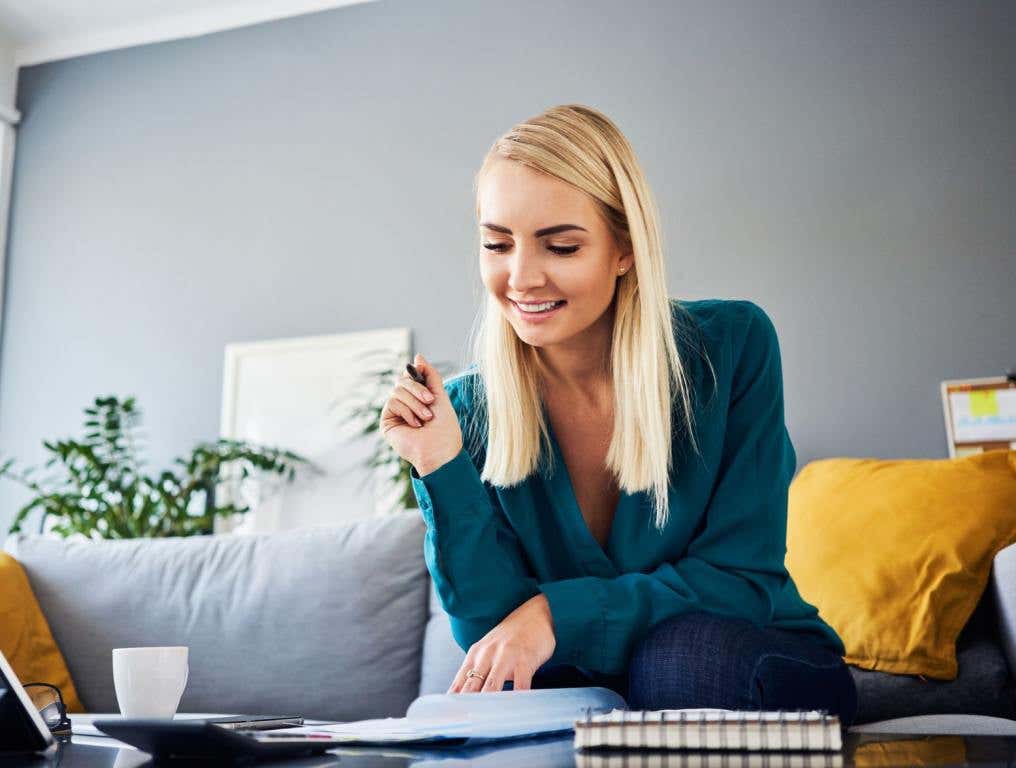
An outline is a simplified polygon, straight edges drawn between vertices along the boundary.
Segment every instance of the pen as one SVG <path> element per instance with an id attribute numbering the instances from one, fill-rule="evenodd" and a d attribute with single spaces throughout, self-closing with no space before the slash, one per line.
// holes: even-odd
<path id="1" fill-rule="evenodd" d="M 314 732 L 312 733 L 293 734 L 281 733 L 271 733 L 259 734 L 259 738 L 299 740 L 312 739 L 324 739 L 331 740 L 335 739 L 335 735 L 327 733 Z"/>
<path id="2" fill-rule="evenodd" d="M 425 376 L 418 371 L 412 364 L 407 364 L 406 369 L 409 374 L 413 380 L 425 386 L 426 386 L 426 380 Z"/>

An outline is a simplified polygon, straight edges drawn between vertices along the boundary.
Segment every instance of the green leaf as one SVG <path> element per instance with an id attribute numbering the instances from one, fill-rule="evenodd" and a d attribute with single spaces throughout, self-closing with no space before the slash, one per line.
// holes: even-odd
<path id="1" fill-rule="evenodd" d="M 256 445 L 245 441 L 224 439 L 198 443 L 187 457 L 174 459 L 172 463 L 184 470 L 182 476 L 167 469 L 155 474 L 154 480 L 139 469 L 147 462 L 140 452 L 140 410 L 133 395 L 121 401 L 113 395 L 95 398 L 95 408 L 85 408 L 85 436 L 82 441 L 67 439 L 42 442 L 51 455 L 44 467 L 56 467 L 58 472 L 45 481 L 32 482 L 29 478 L 37 468 L 28 468 L 22 477 L 9 472 L 16 460 L 8 459 L 0 469 L 0 474 L 30 487 L 36 496 L 15 515 L 10 531 L 20 531 L 28 515 L 39 509 L 44 522 L 50 517 L 56 518 L 50 530 L 65 536 L 80 534 L 90 538 L 130 538 L 138 536 L 197 535 L 211 533 L 215 508 L 209 505 L 201 515 L 189 511 L 203 498 L 207 499 L 221 477 L 235 476 L 232 464 L 239 464 L 245 476 L 263 471 L 295 479 L 297 466 L 322 471 L 303 456 L 278 447 Z M 244 514 L 248 508 L 229 507 L 230 514 Z"/>

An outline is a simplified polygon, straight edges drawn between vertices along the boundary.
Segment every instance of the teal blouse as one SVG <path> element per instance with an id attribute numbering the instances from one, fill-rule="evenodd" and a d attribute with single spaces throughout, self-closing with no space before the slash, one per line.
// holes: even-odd
<path id="1" fill-rule="evenodd" d="M 695 454 L 681 430 L 680 412 L 676 410 L 668 522 L 661 532 L 655 528 L 649 494 L 621 492 L 607 543 L 602 548 L 583 520 L 560 448 L 549 429 L 555 458 L 514 488 L 495 487 L 479 478 L 486 450 L 466 439 L 458 456 L 422 477 L 411 469 L 413 487 L 427 528 L 424 543 L 425 560 L 457 643 L 466 651 L 524 601 L 542 592 L 549 602 L 557 646 L 548 664 L 565 663 L 605 674 L 623 673 L 635 644 L 657 622 L 688 611 L 704 611 L 806 634 L 843 656 L 842 639 L 800 595 L 784 566 L 788 488 L 796 468 L 796 455 L 785 425 L 781 361 L 776 330 L 764 310 L 747 300 L 672 301 L 675 339 L 694 386 L 694 420 L 701 456 Z M 474 366 L 444 383 L 465 435 L 469 419 L 485 419 L 474 394 L 482 383 Z M 717 384 L 702 359 L 703 351 L 713 365 Z"/>

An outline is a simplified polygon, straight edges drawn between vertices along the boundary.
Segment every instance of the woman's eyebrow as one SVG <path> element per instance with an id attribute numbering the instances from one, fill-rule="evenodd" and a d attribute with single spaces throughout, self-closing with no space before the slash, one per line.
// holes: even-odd
<path id="1" fill-rule="evenodd" d="M 537 230 L 534 234 L 534 237 L 538 238 L 571 230 L 579 230 L 589 232 L 585 228 L 572 224 L 561 224 Z M 506 227 L 488 222 L 480 223 L 480 227 L 490 229 L 504 234 L 513 235 L 512 231 Z"/>

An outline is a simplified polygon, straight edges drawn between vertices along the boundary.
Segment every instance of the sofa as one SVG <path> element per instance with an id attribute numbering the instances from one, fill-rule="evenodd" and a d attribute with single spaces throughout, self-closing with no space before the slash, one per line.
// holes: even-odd
<path id="1" fill-rule="evenodd" d="M 445 691 L 465 656 L 455 642 L 424 563 L 422 542 L 426 527 L 416 509 L 335 526 L 251 535 L 228 534 L 170 539 L 91 541 L 24 535 L 9 536 L 4 548 L 21 562 L 88 712 L 117 712 L 111 667 L 111 648 L 143 645 L 188 645 L 190 674 L 179 711 L 203 712 L 300 713 L 307 717 L 340 721 L 403 715 L 416 696 Z M 1013 681 L 1016 668 L 1016 544 L 997 554 L 990 585 L 958 641 L 959 677 L 949 682 L 852 668 L 859 691 L 859 708 L 853 730 L 873 732 L 1016 733 L 1016 698 Z"/>

